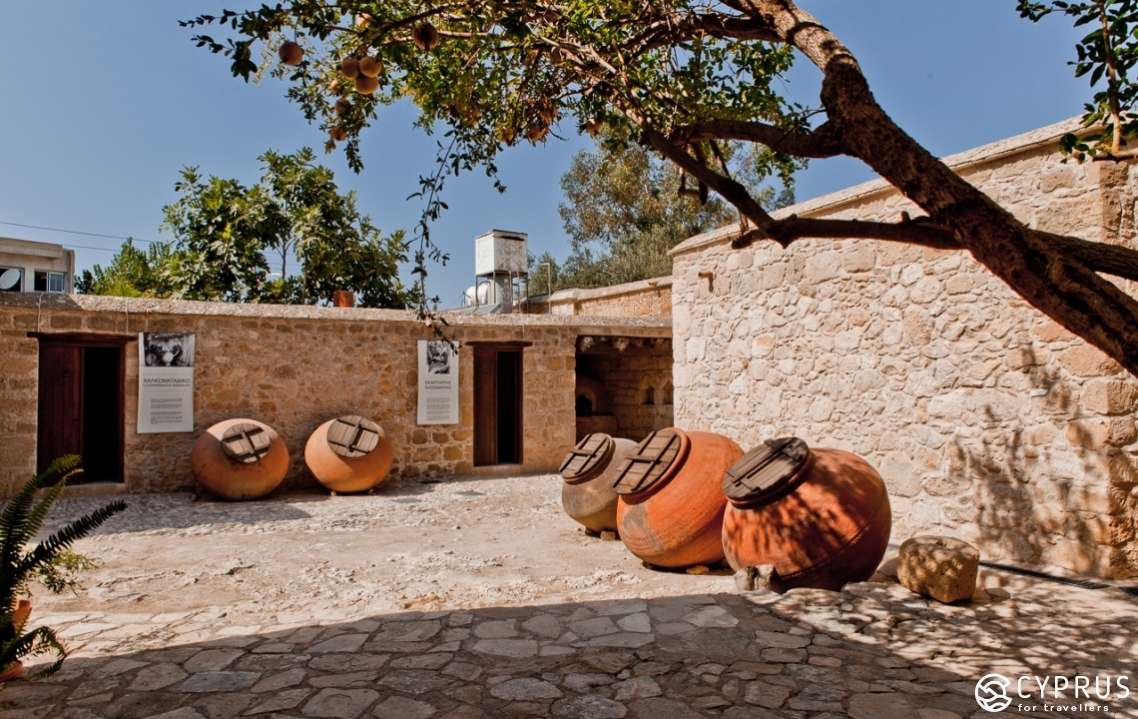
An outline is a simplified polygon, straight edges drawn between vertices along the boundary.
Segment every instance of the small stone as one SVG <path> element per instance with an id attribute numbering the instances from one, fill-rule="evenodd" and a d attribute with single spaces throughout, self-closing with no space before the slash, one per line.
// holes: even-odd
<path id="1" fill-rule="evenodd" d="M 658 683 L 649 676 L 641 676 L 632 678 L 617 684 L 615 698 L 619 701 L 626 701 L 654 697 L 662 695 L 662 691 Z"/>
<path id="2" fill-rule="evenodd" d="M 398 696 L 391 696 L 373 709 L 372 714 L 379 719 L 426 719 L 434 715 L 437 711 L 435 707 L 429 703 Z"/>
<path id="3" fill-rule="evenodd" d="M 536 656 L 539 647 L 535 640 L 515 639 L 485 639 L 475 643 L 473 651 L 480 653 L 518 658 L 522 658 Z"/>
<path id="4" fill-rule="evenodd" d="M 299 668 L 292 668 L 264 678 L 255 684 L 251 690 L 255 693 L 277 691 L 298 685 L 304 680 L 306 674 L 304 670 Z"/>
<path id="5" fill-rule="evenodd" d="M 905 540 L 899 551 L 897 572 L 899 583 L 914 592 L 947 603 L 971 599 L 975 591 L 978 570 L 979 552 L 974 546 L 953 538 L 922 535 Z"/>
<path id="6" fill-rule="evenodd" d="M 144 692 L 153 691 L 160 689 L 185 679 L 189 674 L 173 663 L 161 663 L 144 668 L 136 674 L 133 681 L 129 687 L 130 691 Z"/>
<path id="7" fill-rule="evenodd" d="M 366 640 L 368 635 L 364 634 L 344 634 L 321 642 L 310 647 L 306 652 L 311 654 L 332 653 L 349 653 L 358 651 Z"/>
<path id="8" fill-rule="evenodd" d="M 548 614 L 541 614 L 524 621 L 521 626 L 526 631 L 546 638 L 555 639 L 560 636 L 562 632 L 560 623 L 555 616 Z"/>
<path id="9" fill-rule="evenodd" d="M 791 689 L 787 687 L 759 681 L 747 683 L 744 696 L 744 701 L 750 704 L 772 709 L 782 706 L 790 695 Z"/>
<path id="10" fill-rule="evenodd" d="M 709 605 L 688 613 L 683 617 L 683 621 L 698 627 L 707 628 L 715 627 L 728 628 L 736 626 L 739 620 L 732 615 L 723 607 L 716 605 Z"/>
<path id="11" fill-rule="evenodd" d="M 498 621 L 485 621 L 475 626 L 473 632 L 476 637 L 486 639 L 512 638 L 518 635 L 513 620 L 500 620 Z"/>
<path id="12" fill-rule="evenodd" d="M 710 573 L 710 568 L 705 565 L 698 565 L 686 568 L 686 573 L 690 575 L 705 575 Z"/>
<path id="13" fill-rule="evenodd" d="M 508 701 L 527 701 L 557 699 L 563 696 L 561 691 L 554 685 L 546 681 L 529 677 L 524 677 L 503 682 L 493 687 L 490 692 L 494 697 Z"/>
<path id="14" fill-rule="evenodd" d="M 279 712 L 295 708 L 310 694 L 312 690 L 300 688 L 279 691 L 266 698 L 262 702 L 246 712 L 246 716 L 272 712 Z"/>
<path id="15" fill-rule="evenodd" d="M 196 673 L 210 671 L 221 671 L 242 655 L 241 651 L 233 649 L 207 649 L 197 653 L 183 663 L 183 667 L 190 673 Z"/>
<path id="16" fill-rule="evenodd" d="M 599 534 L 600 539 L 604 541 L 616 541 L 620 538 L 616 531 L 607 530 L 603 530 Z"/>
<path id="17" fill-rule="evenodd" d="M 193 674 L 179 686 L 179 691 L 194 693 L 215 692 L 228 692 L 244 690 L 252 686 L 262 675 L 258 672 L 230 671 L 210 671 Z"/>
<path id="18" fill-rule="evenodd" d="M 552 711 L 554 716 L 576 719 L 622 719 L 627 715 L 628 711 L 624 705 L 601 696 L 593 695 L 582 695 L 563 700 L 554 704 Z"/>
<path id="19" fill-rule="evenodd" d="M 646 633 L 651 631 L 651 625 L 649 615 L 642 612 L 623 617 L 617 621 L 617 625 L 624 631 L 633 632 Z"/>
<path id="20" fill-rule="evenodd" d="M 307 716 L 324 717 L 331 719 L 354 719 L 362 714 L 365 709 L 379 698 L 379 693 L 369 689 L 323 689 L 306 703 L 301 712 Z"/>
<path id="21" fill-rule="evenodd" d="M 850 698 L 848 706 L 848 715 L 853 719 L 909 719 L 916 714 L 915 707 L 908 699 L 906 695 L 895 693 L 874 693 L 870 694 L 857 694 Z"/>
<path id="22" fill-rule="evenodd" d="M 744 567 L 734 574 L 735 587 L 740 591 L 753 591 L 756 587 L 756 582 L 757 570 L 753 567 Z"/>

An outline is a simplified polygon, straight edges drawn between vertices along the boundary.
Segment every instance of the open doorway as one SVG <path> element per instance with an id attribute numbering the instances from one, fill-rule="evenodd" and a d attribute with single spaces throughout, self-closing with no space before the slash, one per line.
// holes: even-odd
<path id="1" fill-rule="evenodd" d="M 523 383 L 522 360 L 522 347 L 515 345 L 474 345 L 474 465 L 522 464 L 522 391 Z"/>
<path id="2" fill-rule="evenodd" d="M 82 459 L 83 472 L 75 482 L 123 482 L 123 403 L 125 338 L 78 335 L 40 335 L 39 340 L 39 377 L 37 451 L 37 467 L 41 471 L 59 456 L 77 453 Z"/>

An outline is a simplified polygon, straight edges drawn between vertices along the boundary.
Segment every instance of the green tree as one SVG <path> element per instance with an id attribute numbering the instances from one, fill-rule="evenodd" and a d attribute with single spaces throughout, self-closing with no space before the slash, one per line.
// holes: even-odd
<path id="1" fill-rule="evenodd" d="M 316 163 L 313 151 L 306 147 L 290 155 L 269 150 L 261 155 L 262 175 L 258 183 L 249 187 L 234 179 L 202 176 L 196 167 L 185 168 L 175 186 L 180 196 L 164 209 L 164 225 L 174 236 L 172 243 L 154 243 L 144 252 L 127 241 L 106 269 L 97 265 L 76 283 L 80 292 L 126 296 L 152 296 L 225 301 L 297 303 L 331 302 L 335 290 L 354 291 L 361 306 L 403 308 L 416 301 L 416 294 L 407 290 L 399 279 L 399 264 L 407 260 L 402 230 L 385 236 L 359 209 L 355 192 L 340 193 L 331 170 Z M 271 276 L 267 254 L 279 256 L 280 275 L 275 279 Z M 300 274 L 288 275 L 288 258 L 294 254 L 300 262 Z"/>
<path id="2" fill-rule="evenodd" d="M 161 270 L 169 257 L 169 246 L 164 243 L 152 243 L 144 250 L 137 247 L 132 240 L 126 240 L 112 260 L 106 267 L 96 264 L 89 270 L 84 270 L 76 282 L 76 290 L 86 294 L 109 295 L 129 297 L 168 296 L 172 291 Z"/>
<path id="3" fill-rule="evenodd" d="M 865 238 L 965 251 L 1034 306 L 1138 374 L 1138 302 L 1102 275 L 1138 279 L 1138 253 L 1124 248 L 1032 229 L 960 176 L 905 132 L 876 100 L 854 53 L 822 22 L 792 0 L 613 2 L 609 0 L 477 0 L 463 4 L 426 0 L 293 0 L 284 4 L 199 16 L 183 24 L 198 29 L 197 44 L 231 59 L 231 72 L 248 80 L 257 72 L 254 49 L 274 51 L 286 37 L 304 50 L 271 70 L 289 83 L 288 96 L 328 132 L 331 144 L 343 140 L 349 163 L 359 168 L 359 136 L 384 105 L 410 97 L 419 109 L 418 125 L 426 130 L 445 127 L 437 171 L 421 180 L 425 210 L 418 231 L 417 270 L 433 250 L 428 224 L 446 206 L 438 194 L 447 175 L 481 166 L 493 177 L 497 154 L 517 142 L 543 143 L 558 122 L 593 131 L 604 125 L 612 136 L 644 144 L 692 179 L 702 197 L 715 192 L 747 222 L 733 246 L 771 240 L 785 247 L 802 238 L 832 239 Z M 764 148 L 769 173 L 800 159 L 845 156 L 860 159 L 924 212 L 924 216 L 877 222 L 774 216 L 721 162 L 724 143 L 740 140 Z M 1092 64 L 1115 67 L 1117 116 L 1126 118 L 1138 99 L 1123 81 L 1138 41 L 1126 28 L 1136 0 L 1098 0 L 1109 29 L 1090 41 Z M 782 97 L 780 80 L 797 55 L 813 65 L 822 77 L 817 106 L 800 106 Z M 1028 3 L 1033 7 L 1091 6 L 1087 3 Z M 217 39 L 200 31 L 214 25 L 227 35 Z M 1118 149 L 1135 129 L 1123 122 Z M 360 74 L 363 63 L 378 75 Z"/>
<path id="4" fill-rule="evenodd" d="M 245 186 L 236 180 L 213 176 L 203 178 L 196 167 L 186 167 L 174 187 L 181 197 L 163 209 L 165 219 L 162 226 L 174 235 L 173 251 L 161 270 L 175 296 L 188 299 L 240 302 L 257 300 L 261 297 L 268 280 L 269 268 L 264 252 L 278 242 L 287 221 L 280 208 L 263 188 Z"/>
<path id="5" fill-rule="evenodd" d="M 571 253 L 561 268 L 560 287 L 598 287 L 671 274 L 670 250 L 684 239 L 725 224 L 738 216 L 735 210 L 717 196 L 700 201 L 698 188 L 687 188 L 681 172 L 640 146 L 607 141 L 599 143 L 598 149 L 578 151 L 560 184 L 566 197 L 558 209 L 571 242 Z M 730 143 L 723 148 L 725 161 L 735 177 L 746 183 L 765 208 L 780 206 L 793 202 L 793 181 L 788 171 L 782 178 L 785 189 L 777 194 L 773 187 L 762 187 L 756 165 L 759 161 L 744 147 Z"/>

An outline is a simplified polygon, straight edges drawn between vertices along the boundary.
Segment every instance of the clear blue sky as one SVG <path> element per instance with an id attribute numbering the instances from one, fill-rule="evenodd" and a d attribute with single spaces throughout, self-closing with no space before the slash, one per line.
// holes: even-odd
<path id="1" fill-rule="evenodd" d="M 284 98 L 282 84 L 247 85 L 229 75 L 225 62 L 193 46 L 176 20 L 239 3 L 212 0 L 184 3 L 132 0 L 5 2 L 0 25 L 0 220 L 158 239 L 162 206 L 174 198 L 173 187 L 180 166 L 196 163 L 206 172 L 253 181 L 259 175 L 255 157 L 268 147 L 290 152 L 304 145 L 320 148 L 323 139 Z M 1035 26 L 1016 17 L 1014 0 L 956 0 L 950 3 L 906 0 L 802 0 L 802 4 L 835 30 L 859 56 L 880 101 L 899 123 L 937 154 L 954 152 L 1076 115 L 1089 92 L 1066 65 L 1077 33 L 1058 19 Z M 433 231 L 452 253 L 449 265 L 432 271 L 428 289 L 452 305 L 472 276 L 472 237 L 495 226 L 529 232 L 533 254 L 548 250 L 563 259 L 568 245 L 557 210 L 561 194 L 559 181 L 574 152 L 592 144 L 567 128 L 570 138 L 538 148 L 516 148 L 501 158 L 500 171 L 510 190 L 500 196 L 480 173 L 451 182 L 446 198 L 451 207 Z M 324 157 L 343 187 L 358 190 L 362 207 L 385 229 L 412 228 L 422 206 L 406 199 L 434 157 L 434 140 L 412 129 L 410 107 L 392 107 L 364 139 L 365 172 L 352 174 L 339 154 Z M 848 160 L 815 164 L 798 179 L 798 197 L 803 200 L 871 177 L 863 167 Z M 119 241 L 0 226 L 0 234 L 113 250 Z M 803 62 L 787 80 L 794 96 L 816 99 L 817 73 Z M 110 260 L 112 252 L 78 249 L 79 267 Z"/>

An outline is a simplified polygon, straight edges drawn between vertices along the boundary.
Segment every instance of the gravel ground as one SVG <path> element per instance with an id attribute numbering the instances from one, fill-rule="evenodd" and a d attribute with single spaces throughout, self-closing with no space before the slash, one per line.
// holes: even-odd
<path id="1" fill-rule="evenodd" d="M 973 602 L 951 607 L 918 597 L 888 579 L 849 585 L 841 593 L 813 590 L 737 593 L 726 573 L 692 574 L 649 571 L 617 543 L 588 538 L 560 512 L 558 476 L 397 485 L 363 497 L 294 496 L 239 504 L 196 501 L 189 495 L 129 496 L 130 508 L 78 547 L 101 562 L 78 595 L 36 594 L 33 621 L 56 627 L 73 651 L 62 672 L 43 682 L 12 681 L 0 690 L 0 719 L 228 719 L 246 716 L 352 719 L 488 719 L 551 716 L 584 719 L 766 718 L 947 719 L 994 716 L 979 710 L 973 693 L 983 675 L 1123 675 L 1138 675 L 1138 607 L 1131 593 L 985 570 Z M 1138 716 L 1138 699 L 1125 697 L 1091 707 L 1010 705 L 1002 716 Z M 63 522 L 103 501 L 86 497 L 62 502 L 52 521 Z"/>
<path id="2" fill-rule="evenodd" d="M 82 611 L 96 605 L 105 611 L 140 612 L 181 611 L 223 605 L 235 620 L 261 623 L 318 611 L 346 617 L 405 609 L 461 608 L 730 591 L 733 581 L 723 574 L 693 575 L 648 570 L 619 543 L 588 537 L 560 510 L 560 476 L 546 475 L 427 484 L 404 482 L 364 496 L 295 495 L 243 503 L 196 501 L 188 494 L 128 495 L 128 508 L 77 547 L 102 565 L 84 576 L 85 589 L 77 595 L 37 594 L 37 606 L 60 612 Z M 77 498 L 60 502 L 51 519 L 58 524 L 100 505 L 104 498 Z"/>

